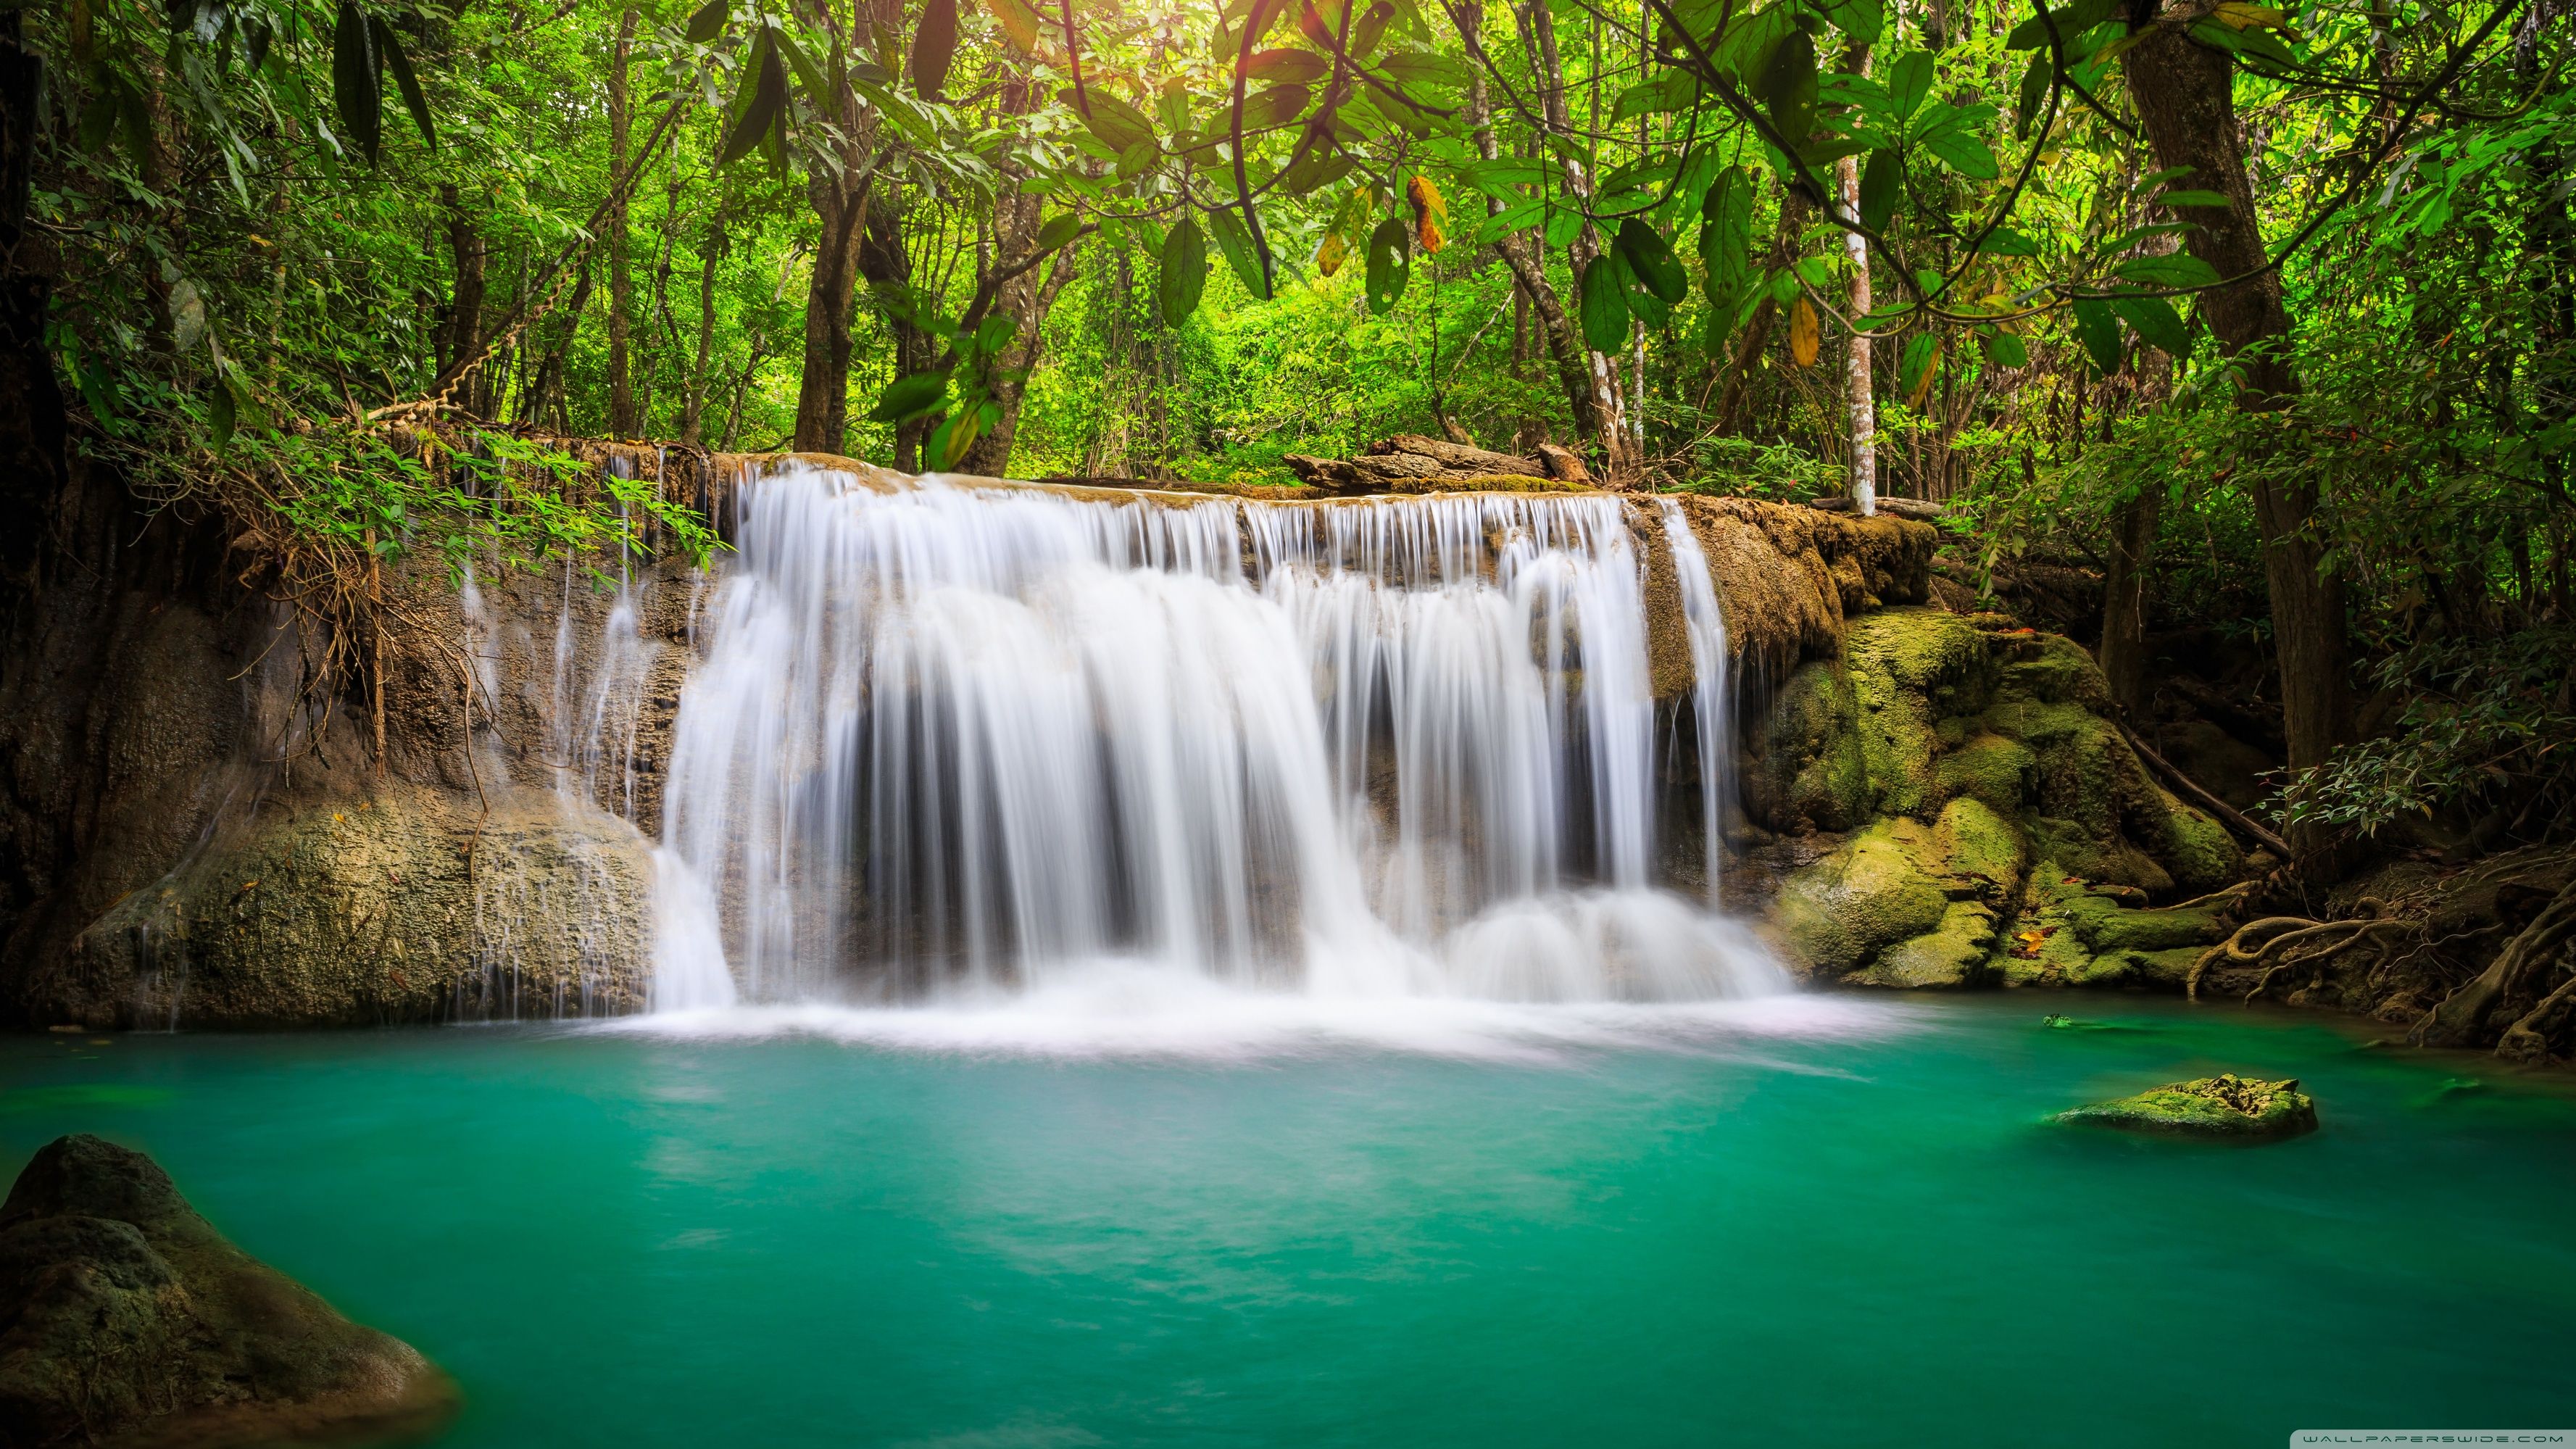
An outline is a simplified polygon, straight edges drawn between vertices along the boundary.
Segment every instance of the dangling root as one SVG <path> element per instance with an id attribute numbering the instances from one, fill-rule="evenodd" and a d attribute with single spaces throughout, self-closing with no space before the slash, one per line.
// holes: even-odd
<path id="1" fill-rule="evenodd" d="M 2258 961 L 2269 951 L 2271 943 L 2286 933 L 2294 935 L 2324 924 L 2304 917 L 2274 916 L 2261 918 L 2241 925 L 2227 940 L 2211 948 L 2196 959 L 2187 976 L 2186 986 L 2187 998 L 2196 1001 L 2199 982 L 2207 969 L 2220 960 L 2226 959 L 2251 963 Z"/>

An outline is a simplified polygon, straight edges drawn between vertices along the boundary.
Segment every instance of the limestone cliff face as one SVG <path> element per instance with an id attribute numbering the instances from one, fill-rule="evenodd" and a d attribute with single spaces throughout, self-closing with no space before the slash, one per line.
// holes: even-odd
<path id="1" fill-rule="evenodd" d="M 2050 984 L 2139 985 L 2181 990 L 2192 956 L 2221 935 L 2216 910 L 2200 904 L 2149 908 L 2211 894 L 2240 876 L 2245 859 L 2220 825 L 2155 784 L 2114 722 L 2107 689 L 2090 656 L 2067 639 L 2014 627 L 1998 616 L 1966 616 L 1929 608 L 1890 608 L 1850 620 L 1840 653 L 1802 665 L 1783 685 L 1745 747 L 1744 794 L 1748 815 L 1800 860 L 1781 882 L 1769 916 L 1784 949 L 1818 981 L 1894 987 Z"/>
<path id="2" fill-rule="evenodd" d="M 659 759 L 681 680 L 691 581 L 673 568 L 641 570 L 623 591 L 586 569 L 497 572 L 462 588 L 434 558 L 388 570 L 387 594 L 420 627 L 386 633 L 381 701 L 362 681 L 316 687 L 318 645 L 218 541 L 171 514 L 139 517 L 105 479 L 66 507 L 96 511 L 94 531 L 73 531 L 11 601 L 18 625 L 0 656 L 0 755 L 8 788 L 0 838 L 0 1018 L 22 1024 L 218 1028 L 398 1023 L 632 1009 L 642 1003 L 649 975 L 651 859 L 645 834 L 658 816 Z"/>

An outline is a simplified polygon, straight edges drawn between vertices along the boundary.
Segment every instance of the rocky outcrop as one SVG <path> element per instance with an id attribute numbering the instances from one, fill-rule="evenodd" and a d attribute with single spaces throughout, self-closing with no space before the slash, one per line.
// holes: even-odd
<path id="1" fill-rule="evenodd" d="M 659 763 L 680 687 L 691 585 L 677 568 L 645 568 L 620 592 L 616 567 L 484 568 L 467 589 L 433 550 L 386 571 L 387 614 L 409 622 L 382 637 L 382 694 L 347 676 L 317 688 L 323 643 L 227 568 L 221 542 L 162 534 L 179 526 L 164 514 L 124 528 L 159 547 L 118 555 L 113 530 L 66 540 L 57 571 L 16 605 L 23 626 L 0 653 L 0 751 L 8 792 L 0 827 L 0 1017 L 27 1025 L 234 1027 L 367 1024 L 622 1010 L 641 1004 L 650 965 L 648 832 L 658 820 Z M 666 470 L 669 489 L 727 512 L 731 496 L 700 466 Z M 600 458 L 645 474 L 660 461 L 647 448 Z"/>
<path id="2" fill-rule="evenodd" d="M 411 1346 L 343 1318 L 318 1296 L 237 1249 L 191 1208 L 159 1167 L 143 1154 L 77 1134 L 39 1149 L 0 1206 L 0 1442 L 15 1445 L 227 1446 L 310 1442 L 359 1443 L 425 1434 L 454 1413 L 454 1385 Z"/>
<path id="3" fill-rule="evenodd" d="M 2142 1133 L 2250 1143 L 2278 1141 L 2317 1130 L 2315 1104 L 2294 1079 L 2269 1081 L 2223 1074 L 2213 1077 L 2164 1085 L 2135 1095 L 2077 1108 L 2059 1115 L 2060 1122 Z"/>
<path id="4" fill-rule="evenodd" d="M 2066 639 L 2018 628 L 1999 618 L 1892 607 L 1850 619 L 1840 655 L 1800 666 L 1780 688 L 1747 749 L 1744 790 L 1749 815 L 1799 856 L 1771 904 L 1771 926 L 1784 947 L 1815 979 L 1858 986 L 2121 985 L 2181 991 L 2198 952 L 2227 934 L 2220 909 L 2194 902 L 2240 876 L 2245 857 L 2219 823 L 2156 785 L 2111 717 L 2107 688 L 2089 655 Z"/>

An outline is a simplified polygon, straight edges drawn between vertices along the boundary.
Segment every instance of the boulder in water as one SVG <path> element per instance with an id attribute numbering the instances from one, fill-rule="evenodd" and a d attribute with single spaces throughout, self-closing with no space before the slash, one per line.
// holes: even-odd
<path id="1" fill-rule="evenodd" d="M 2244 1142 L 2274 1142 L 2316 1130 L 2318 1123 L 2312 1099 L 2300 1090 L 2297 1079 L 2267 1080 L 2224 1074 L 2213 1077 L 2169 1084 L 2134 1095 L 2074 1109 L 2057 1117 L 2060 1122 L 2108 1127 L 2126 1131 Z"/>
<path id="2" fill-rule="evenodd" d="M 83 1134 L 62 1137 L 37 1152 L 0 1206 L 0 1417 L 0 1441 L 12 1445 L 212 1446 L 311 1442 L 360 1443 L 419 1436 L 441 1425 L 456 1407 L 454 1384 L 413 1348 L 382 1333 L 351 1323 L 312 1292 L 238 1250 L 192 1209 L 150 1157 Z"/>

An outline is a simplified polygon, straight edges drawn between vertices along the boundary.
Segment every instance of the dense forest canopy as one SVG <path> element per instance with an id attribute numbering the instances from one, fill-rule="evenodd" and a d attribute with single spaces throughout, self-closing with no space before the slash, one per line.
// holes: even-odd
<path id="1" fill-rule="evenodd" d="M 604 544 L 641 508 L 700 550 L 714 542 L 638 480 L 578 506 L 521 481 L 544 433 L 843 452 L 906 469 L 1284 483 L 1286 453 L 1340 454 L 1399 429 L 1505 448 L 1570 445 L 1614 486 L 1935 500 L 1984 590 L 2034 562 L 2072 563 L 2101 577 L 2100 652 L 2116 694 L 2134 708 L 2153 622 L 2189 618 L 2266 652 L 2289 775 L 2278 808 L 2310 838 L 2438 817 L 2491 843 L 2553 830 L 2572 797 L 2570 387 L 2576 385 L 2576 116 L 2565 0 L 2364 0 L 2281 9 L 2240 0 L 1705 0 L 1175 1 L 882 0 L 676 3 L 72 0 L 9 13 L 9 328 L 68 398 L 74 446 L 173 507 L 213 508 L 298 599 L 327 597 L 348 561 L 431 543 L 525 560 Z M 484 474 L 434 465 L 419 431 L 436 424 Z"/>

